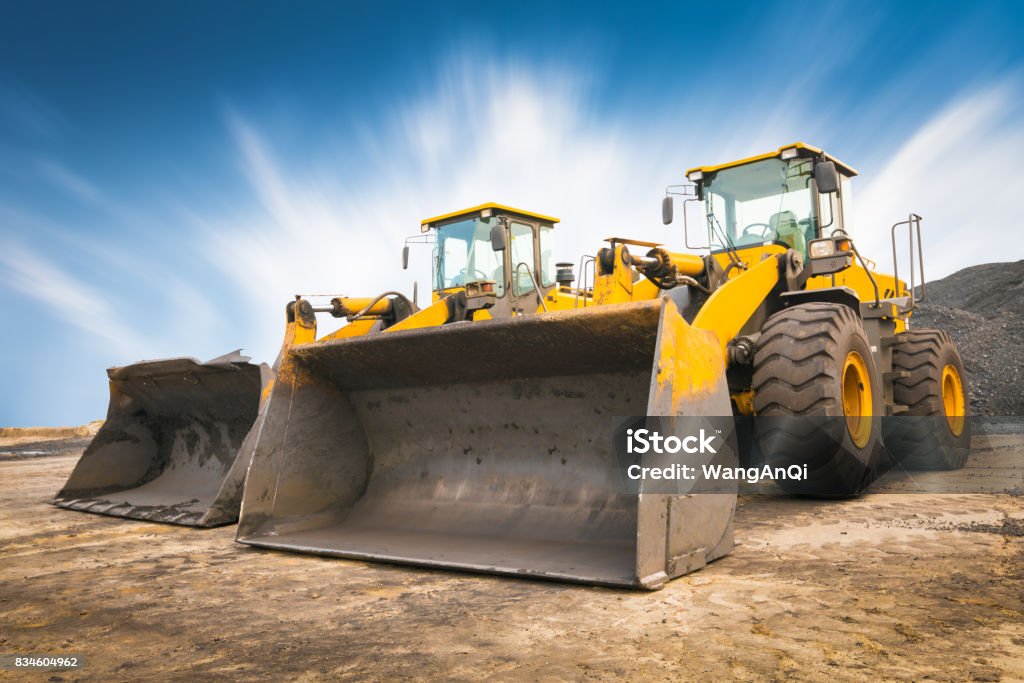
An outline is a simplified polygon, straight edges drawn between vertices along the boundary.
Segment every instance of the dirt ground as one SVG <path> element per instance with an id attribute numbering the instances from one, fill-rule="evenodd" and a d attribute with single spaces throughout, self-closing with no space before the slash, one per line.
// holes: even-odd
<path id="1" fill-rule="evenodd" d="M 1024 680 L 1024 503 L 1019 486 L 1001 494 L 876 494 L 845 502 L 766 496 L 742 496 L 736 520 L 738 548 L 724 559 L 651 593 L 462 574 L 262 551 L 233 542 L 234 527 L 200 530 L 111 518 L 54 508 L 46 504 L 70 472 L 87 438 L 0 449 L 0 654 L 77 655 L 85 659 L 81 669 L 32 673 L 0 671 L 0 679 L 56 681 L 256 679 L 317 681 L 341 678 L 397 679 L 660 680 Z M 1001 472 L 1022 480 L 1024 459 L 1020 436 L 985 437 L 964 476 Z"/>

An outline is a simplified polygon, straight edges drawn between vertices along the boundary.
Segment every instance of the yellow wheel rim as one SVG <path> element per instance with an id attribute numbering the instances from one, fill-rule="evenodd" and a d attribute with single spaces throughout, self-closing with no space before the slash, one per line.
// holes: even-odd
<path id="1" fill-rule="evenodd" d="M 871 382 L 865 361 L 859 353 L 852 351 L 846 357 L 842 374 L 842 392 L 843 408 L 848 430 L 853 441 L 858 448 L 863 448 L 871 437 L 873 408 L 871 390 Z"/>
<path id="2" fill-rule="evenodd" d="M 941 384 L 944 411 L 950 431 L 956 436 L 960 436 L 963 432 L 965 421 L 965 400 L 962 381 L 959 373 L 953 365 L 947 365 L 943 368 Z"/>

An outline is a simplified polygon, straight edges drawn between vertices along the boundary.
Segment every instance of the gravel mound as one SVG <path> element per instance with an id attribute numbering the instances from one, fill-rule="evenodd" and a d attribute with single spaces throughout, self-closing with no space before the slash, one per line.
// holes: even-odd
<path id="1" fill-rule="evenodd" d="M 1016 262 L 984 264 L 963 269 L 943 279 L 927 283 L 925 300 L 911 318 L 912 329 L 933 328 L 946 330 L 956 342 L 967 372 L 972 411 L 976 415 L 1000 416 L 1024 414 L 1024 260 Z"/>
<path id="2" fill-rule="evenodd" d="M 49 457 L 81 453 L 89 444 L 92 438 L 64 438 L 4 445 L 0 443 L 0 462 L 7 460 L 21 460 L 40 457 Z"/>

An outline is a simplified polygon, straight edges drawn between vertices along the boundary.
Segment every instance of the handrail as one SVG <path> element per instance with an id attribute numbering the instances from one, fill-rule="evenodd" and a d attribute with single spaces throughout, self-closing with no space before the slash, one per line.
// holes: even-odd
<path id="1" fill-rule="evenodd" d="M 579 269 L 580 277 L 580 281 L 576 289 L 574 304 L 574 308 L 578 308 L 581 291 L 583 295 L 583 307 L 586 308 L 588 304 L 586 295 L 587 291 L 587 274 L 592 272 L 591 285 L 593 287 L 593 281 L 596 280 L 596 256 L 585 254 L 581 256 Z M 593 266 L 588 271 L 587 265 Z"/>
<path id="2" fill-rule="evenodd" d="M 518 298 L 522 296 L 518 290 L 520 268 L 525 267 L 526 272 L 533 285 L 533 289 L 537 294 L 539 301 L 544 312 L 548 312 L 543 293 L 538 285 L 537 281 L 527 263 L 520 261 L 516 266 L 513 273 L 513 295 Z"/>
<path id="3" fill-rule="evenodd" d="M 923 266 L 923 250 L 920 229 L 922 217 L 914 213 L 910 213 L 907 220 L 895 223 L 891 229 L 891 238 L 893 258 L 893 274 L 895 282 L 899 283 L 898 262 L 896 244 L 896 231 L 898 227 L 904 225 L 908 225 L 908 237 L 910 280 L 909 292 L 911 309 L 916 308 L 917 304 L 925 300 L 925 278 Z M 917 297 L 915 291 L 917 287 L 916 280 L 914 250 L 915 252 L 915 232 L 917 245 L 917 272 L 920 276 L 920 284 L 921 296 Z"/>
<path id="4" fill-rule="evenodd" d="M 872 271 L 868 266 L 869 261 L 862 256 L 854 243 L 845 229 L 837 228 L 832 231 L 831 236 L 841 235 L 849 239 L 850 243 L 851 249 L 865 271 L 873 288 L 875 300 L 871 307 L 876 309 L 880 307 L 880 297 L 879 288 Z M 833 274 L 833 285 L 835 281 L 835 274 Z M 874 262 L 870 262 L 874 265 Z"/>
<path id="5" fill-rule="evenodd" d="M 873 287 L 875 297 L 875 301 L 872 307 L 876 309 L 880 307 L 880 303 L 879 288 L 872 272 L 868 267 L 866 262 L 854 245 L 851 240 L 851 248 L 853 252 L 857 257 L 865 271 Z"/>

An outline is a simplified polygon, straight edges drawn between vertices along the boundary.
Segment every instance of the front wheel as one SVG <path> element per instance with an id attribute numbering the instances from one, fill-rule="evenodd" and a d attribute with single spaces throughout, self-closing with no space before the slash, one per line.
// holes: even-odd
<path id="1" fill-rule="evenodd" d="M 808 303 L 790 307 L 769 318 L 755 347 L 753 384 L 757 447 L 769 467 L 807 466 L 808 479 L 804 481 L 777 480 L 786 492 L 826 496 L 850 496 L 858 494 L 873 480 L 883 451 L 880 437 L 883 402 L 878 375 L 861 320 L 848 306 L 830 303 Z"/>

